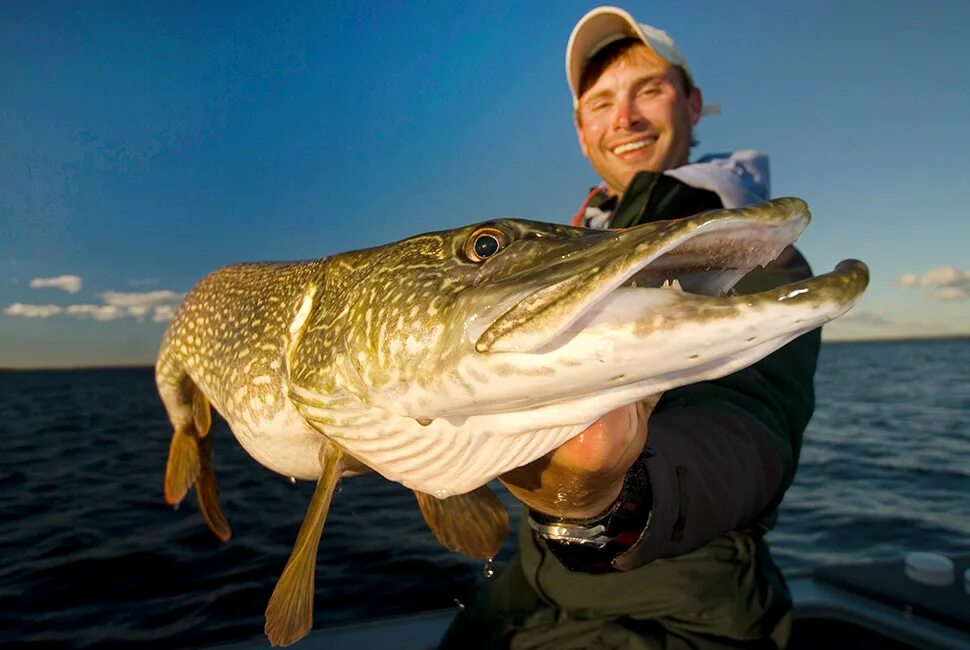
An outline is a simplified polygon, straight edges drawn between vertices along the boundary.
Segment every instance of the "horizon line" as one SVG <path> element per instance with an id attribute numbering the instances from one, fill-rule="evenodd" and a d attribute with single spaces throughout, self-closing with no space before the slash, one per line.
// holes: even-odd
<path id="1" fill-rule="evenodd" d="M 154 367 L 154 362 L 132 362 L 130 363 L 88 364 L 78 365 L 0 366 L 0 372 L 39 371 L 51 371 L 128 369 L 149 368 Z M 859 339 L 853 338 L 823 339 L 821 345 L 872 344 L 914 341 L 933 341 L 970 340 L 970 333 L 965 334 L 951 334 L 932 336 L 902 336 Z"/>

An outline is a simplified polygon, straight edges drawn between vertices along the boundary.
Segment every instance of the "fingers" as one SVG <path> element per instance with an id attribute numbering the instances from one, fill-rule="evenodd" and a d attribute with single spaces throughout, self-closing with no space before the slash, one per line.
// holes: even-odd
<path id="1" fill-rule="evenodd" d="M 500 478 L 517 498 L 531 508 L 551 515 L 572 518 L 581 518 L 595 515 L 611 503 L 621 488 L 627 471 L 642 451 L 647 438 L 647 421 L 660 396 L 659 394 L 638 402 L 623 406 L 607 413 L 582 432 L 552 452 L 534 462 L 506 473 Z"/>

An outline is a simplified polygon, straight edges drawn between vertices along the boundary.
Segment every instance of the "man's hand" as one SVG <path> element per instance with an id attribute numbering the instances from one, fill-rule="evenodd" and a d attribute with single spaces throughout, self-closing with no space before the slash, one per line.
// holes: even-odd
<path id="1" fill-rule="evenodd" d="M 607 509 L 620 493 L 626 473 L 642 451 L 647 438 L 647 420 L 660 397 L 659 393 L 640 402 L 619 408 L 606 414 L 581 433 L 551 452 L 527 465 L 508 472 L 499 477 L 513 495 L 529 507 L 544 514 L 571 519 L 585 519 L 595 517 Z"/>

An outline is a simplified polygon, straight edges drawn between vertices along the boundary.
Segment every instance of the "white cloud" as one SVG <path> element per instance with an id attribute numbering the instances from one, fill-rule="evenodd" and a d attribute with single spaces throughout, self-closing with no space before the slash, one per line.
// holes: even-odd
<path id="1" fill-rule="evenodd" d="M 172 319 L 178 306 L 172 305 L 163 305 L 155 307 L 152 319 L 155 322 L 166 322 Z"/>
<path id="2" fill-rule="evenodd" d="M 130 315 L 123 310 L 112 305 L 75 304 L 65 308 L 64 313 L 80 318 L 91 318 L 98 321 L 110 321 L 125 317 Z"/>
<path id="3" fill-rule="evenodd" d="M 970 286 L 947 286 L 936 289 L 929 294 L 930 299 L 938 301 L 947 302 L 960 301 L 970 299 Z"/>
<path id="4" fill-rule="evenodd" d="M 47 318 L 62 312 L 62 307 L 54 305 L 36 305 L 16 303 L 7 306 L 3 311 L 4 315 L 28 318 Z"/>
<path id="5" fill-rule="evenodd" d="M 100 294 L 106 304 L 125 308 L 149 307 L 178 304 L 185 295 L 169 290 L 158 290 L 146 292 L 119 292 L 111 291 Z"/>
<path id="6" fill-rule="evenodd" d="M 167 290 L 158 290 L 146 292 L 121 292 L 111 291 L 100 294 L 106 305 L 121 310 L 126 315 L 141 321 L 150 316 L 153 322 L 168 322 L 174 315 L 175 311 L 182 300 L 185 294 Z"/>
<path id="7" fill-rule="evenodd" d="M 148 318 L 155 322 L 168 322 L 172 317 L 185 294 L 167 290 L 140 293 L 108 291 L 100 295 L 105 304 L 75 304 L 62 307 L 55 305 L 34 305 L 18 303 L 11 304 L 3 310 L 3 315 L 27 318 L 47 318 L 58 314 L 80 319 L 89 319 L 104 322 L 127 318 L 143 321 Z"/>
<path id="8" fill-rule="evenodd" d="M 970 300 L 970 270 L 961 271 L 951 266 L 931 270 L 919 276 L 912 274 L 904 274 L 898 278 L 898 283 L 905 287 L 924 287 L 932 289 L 927 296 L 932 300 L 946 302 Z"/>
<path id="9" fill-rule="evenodd" d="M 57 288 L 72 294 L 78 293 L 82 286 L 82 279 L 75 275 L 61 275 L 61 276 L 46 278 L 35 278 L 30 281 L 30 288 Z"/>

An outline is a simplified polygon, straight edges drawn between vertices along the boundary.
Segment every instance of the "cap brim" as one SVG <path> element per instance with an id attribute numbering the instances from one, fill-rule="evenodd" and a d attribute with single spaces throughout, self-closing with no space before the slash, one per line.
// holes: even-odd
<path id="1" fill-rule="evenodd" d="M 621 38 L 631 37 L 646 41 L 636 21 L 627 11 L 614 7 L 599 7 L 586 14 L 575 26 L 568 42 L 566 54 L 566 68 L 567 78 L 573 97 L 577 97 L 580 80 L 589 57 L 606 45 Z"/>

